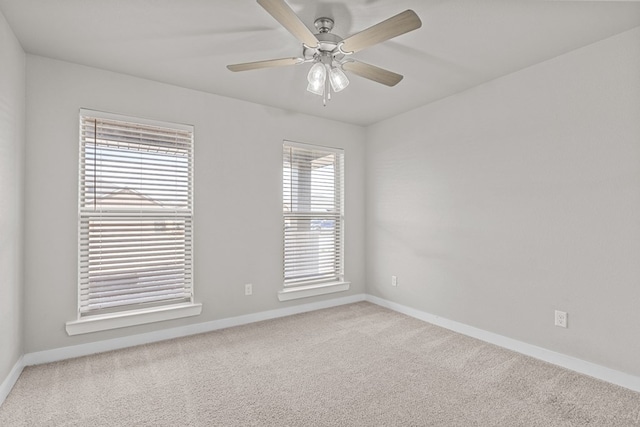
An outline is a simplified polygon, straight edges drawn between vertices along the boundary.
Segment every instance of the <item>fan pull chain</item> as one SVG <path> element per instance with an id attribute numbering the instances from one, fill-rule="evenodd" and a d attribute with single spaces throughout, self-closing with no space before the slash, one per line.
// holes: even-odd
<path id="1" fill-rule="evenodd" d="M 326 107 L 327 101 L 327 99 L 330 99 L 330 88 L 328 83 L 329 79 L 327 78 L 325 81 L 325 87 L 323 93 L 323 106 Z"/>

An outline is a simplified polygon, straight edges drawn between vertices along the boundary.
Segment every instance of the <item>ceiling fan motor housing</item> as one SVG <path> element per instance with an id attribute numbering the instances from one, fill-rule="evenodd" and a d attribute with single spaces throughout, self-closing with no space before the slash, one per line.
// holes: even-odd
<path id="1" fill-rule="evenodd" d="M 337 48 L 339 44 L 343 39 L 337 35 L 330 32 L 334 25 L 334 21 L 330 18 L 322 17 L 315 20 L 314 24 L 319 33 L 315 34 L 318 41 L 318 46 L 313 49 L 303 44 L 303 55 L 305 59 L 312 59 L 317 55 L 321 57 L 331 56 L 337 60 L 340 60 L 344 58 L 344 54 L 340 52 Z"/>

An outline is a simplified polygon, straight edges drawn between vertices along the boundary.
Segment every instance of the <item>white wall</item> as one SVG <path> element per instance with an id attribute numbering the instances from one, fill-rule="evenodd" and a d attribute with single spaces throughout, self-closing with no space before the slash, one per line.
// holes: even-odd
<path id="1" fill-rule="evenodd" d="M 27 105 L 25 295 L 25 349 L 27 353 L 252 313 L 364 292 L 364 128 L 353 126 L 77 65 L 28 55 L 27 60 Z M 72 337 L 66 336 L 65 321 L 75 320 L 77 283 L 78 111 L 81 107 L 154 119 L 195 125 L 195 235 L 194 270 L 196 301 L 204 303 L 202 316 Z M 345 148 L 346 222 L 345 274 L 352 283 L 348 292 L 286 302 L 278 302 L 277 292 L 282 286 L 281 148 L 283 139 Z M 244 297 L 244 283 L 253 283 L 253 297 Z"/>
<path id="2" fill-rule="evenodd" d="M 640 29 L 635 29 L 374 125 L 367 130 L 366 165 L 366 251 L 367 292 L 394 302 L 635 375 L 640 375 L 640 70 Z M 553 326 L 554 308 L 569 312 L 569 329 Z M 399 287 L 391 287 L 391 275 L 398 275 Z"/>
<path id="3" fill-rule="evenodd" d="M 22 294 L 23 210 L 23 199 L 24 183 L 23 176 L 24 154 L 25 100 L 25 54 L 3 16 L 0 12 L 0 384 L 5 379 L 22 354 L 23 346 L 22 309 L 23 303 Z"/>

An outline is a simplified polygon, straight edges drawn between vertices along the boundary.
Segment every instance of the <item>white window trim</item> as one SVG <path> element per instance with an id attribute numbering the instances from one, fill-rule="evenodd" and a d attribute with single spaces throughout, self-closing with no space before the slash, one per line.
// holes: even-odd
<path id="1" fill-rule="evenodd" d="M 127 310 L 110 313 L 86 316 L 80 316 L 79 307 L 76 320 L 66 322 L 65 328 L 69 336 L 108 330 L 169 320 L 200 315 L 202 311 L 202 304 L 194 302 L 193 282 L 192 284 L 192 295 L 190 301 L 138 309 Z M 172 123 L 98 111 L 81 108 L 80 115 L 91 115 L 105 119 L 132 121 L 142 124 L 154 126 L 171 127 L 182 130 L 188 130 L 195 133 L 192 125 Z M 78 282 L 76 284 L 78 291 L 78 305 L 80 300 Z M 193 210 L 190 217 L 194 219 Z M 193 257 L 191 261 L 193 269 Z"/>
<path id="2" fill-rule="evenodd" d="M 344 270 L 336 281 L 307 284 L 302 284 L 295 286 L 284 286 L 277 295 L 280 302 L 328 294 L 347 291 L 350 287 L 350 282 L 344 280 Z M 318 149 L 344 156 L 344 149 L 316 144 L 302 143 L 284 139 L 283 143 L 289 146 L 296 147 L 309 150 Z M 344 212 L 344 164 L 341 178 L 342 182 L 341 218 L 342 226 L 342 233 L 344 233 L 344 226 L 345 219 Z M 341 255 L 342 268 L 344 269 L 344 234 L 341 239 Z"/>
<path id="3" fill-rule="evenodd" d="M 310 297 L 327 294 L 346 291 L 349 290 L 350 282 L 338 282 L 324 283 L 311 285 L 291 287 L 286 288 L 278 292 L 278 297 L 279 301 L 287 301 L 297 299 Z"/>
<path id="4" fill-rule="evenodd" d="M 184 303 L 137 310 L 131 310 L 108 314 L 91 316 L 66 323 L 66 330 L 69 336 L 108 330 L 162 321 L 194 316 L 201 314 L 202 308 L 202 304 L 198 303 Z"/>

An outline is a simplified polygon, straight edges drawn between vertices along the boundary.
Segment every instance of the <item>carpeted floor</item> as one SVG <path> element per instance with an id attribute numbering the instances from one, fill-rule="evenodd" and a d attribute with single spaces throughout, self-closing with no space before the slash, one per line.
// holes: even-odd
<path id="1" fill-rule="evenodd" d="M 184 338 L 60 362 L 26 368 L 0 410 L 0 426 L 394 426 L 640 426 L 640 394 L 559 368 L 364 302 Z"/>

